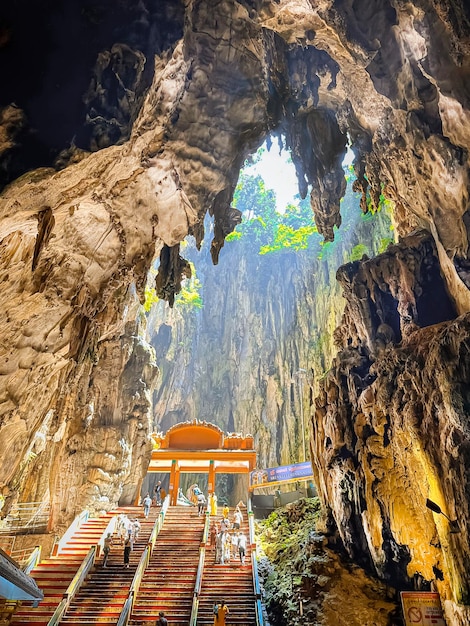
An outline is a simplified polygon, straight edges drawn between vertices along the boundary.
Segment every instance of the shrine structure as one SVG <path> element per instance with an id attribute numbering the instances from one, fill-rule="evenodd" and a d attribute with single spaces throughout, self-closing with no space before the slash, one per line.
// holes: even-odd
<path id="1" fill-rule="evenodd" d="M 194 420 L 190 422 L 178 423 L 169 429 L 166 434 L 160 433 L 151 434 L 154 446 L 148 470 L 151 473 L 170 473 L 169 487 L 170 503 L 176 505 L 179 484 L 180 473 L 208 473 L 208 493 L 214 492 L 216 473 L 248 474 L 256 467 L 256 455 L 253 436 L 236 433 L 225 433 L 216 425 L 204 421 Z"/>

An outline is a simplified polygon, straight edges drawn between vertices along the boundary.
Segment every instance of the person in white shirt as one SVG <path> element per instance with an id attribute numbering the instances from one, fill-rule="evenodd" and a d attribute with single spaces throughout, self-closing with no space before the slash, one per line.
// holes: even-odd
<path id="1" fill-rule="evenodd" d="M 243 522 L 243 517 L 240 510 L 238 509 L 237 509 L 234 514 L 234 518 L 233 527 L 235 530 L 239 530 L 241 526 L 242 520 Z"/>
<path id="2" fill-rule="evenodd" d="M 204 509 L 206 504 L 206 500 L 204 495 L 201 491 L 201 493 L 199 493 L 197 497 L 198 511 L 198 516 L 204 515 Z"/>
<path id="3" fill-rule="evenodd" d="M 150 512 L 150 508 L 152 503 L 152 499 L 151 499 L 149 494 L 147 492 L 147 494 L 143 501 L 144 514 L 145 518 L 148 518 Z"/>
<path id="4" fill-rule="evenodd" d="M 247 543 L 247 539 L 246 535 L 242 532 L 238 534 L 238 550 L 241 563 L 243 566 L 245 563 L 246 551 Z"/>

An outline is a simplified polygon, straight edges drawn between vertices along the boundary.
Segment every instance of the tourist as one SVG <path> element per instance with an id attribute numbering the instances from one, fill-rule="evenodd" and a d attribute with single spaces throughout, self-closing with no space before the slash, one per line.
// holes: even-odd
<path id="1" fill-rule="evenodd" d="M 130 554 L 132 549 L 132 545 L 131 541 L 129 537 L 128 536 L 125 540 L 124 545 L 124 552 L 123 556 L 124 564 L 124 568 L 129 568 Z"/>
<path id="2" fill-rule="evenodd" d="M 214 618 L 214 626 L 226 626 L 226 615 L 230 612 L 227 606 L 223 600 L 221 602 L 215 603 L 213 608 Z"/>
<path id="3" fill-rule="evenodd" d="M 234 530 L 238 530 L 240 529 L 243 518 L 242 514 L 239 508 L 237 507 L 234 514 L 234 518 L 233 526 Z"/>
<path id="4" fill-rule="evenodd" d="M 103 545 L 103 562 L 102 566 L 105 567 L 107 562 L 112 542 L 112 534 L 108 533 L 104 540 Z"/>
<path id="5" fill-rule="evenodd" d="M 199 516 L 204 515 L 204 510 L 206 503 L 206 499 L 203 493 L 201 492 L 197 495 L 198 515 Z"/>
<path id="6" fill-rule="evenodd" d="M 148 492 L 145 498 L 144 497 L 143 504 L 144 514 L 145 518 L 148 518 L 149 515 L 152 502 L 152 500 L 149 495 Z"/>
<path id="7" fill-rule="evenodd" d="M 209 531 L 209 544 L 212 549 L 216 546 L 216 540 L 218 532 L 217 531 L 217 525 L 215 521 L 212 521 Z"/>
<path id="8" fill-rule="evenodd" d="M 217 534 L 216 541 L 216 554 L 215 563 L 218 564 L 224 564 L 224 548 L 225 536 L 225 532 L 221 530 L 222 531 Z"/>
<path id="9" fill-rule="evenodd" d="M 123 543 L 124 540 L 128 533 L 128 521 L 127 515 L 123 514 L 118 515 L 117 526 L 117 531 L 120 542 Z"/>
<path id="10" fill-rule="evenodd" d="M 167 620 L 163 611 L 160 611 L 159 614 L 159 618 L 156 622 L 156 626 L 167 626 L 168 624 L 168 620 Z"/>
<path id="11" fill-rule="evenodd" d="M 243 566 L 245 563 L 246 552 L 247 542 L 247 538 L 243 531 L 238 534 L 238 550 L 241 563 Z"/>
<path id="12" fill-rule="evenodd" d="M 229 515 L 229 508 L 227 504 L 225 504 L 223 508 L 222 514 L 224 519 L 228 519 Z"/>
<path id="13" fill-rule="evenodd" d="M 156 485 L 154 490 L 155 496 L 155 502 L 157 506 L 161 506 L 162 502 L 161 495 L 161 481 L 158 481 Z"/>
<path id="14" fill-rule="evenodd" d="M 218 512 L 217 497 L 215 493 L 211 493 L 210 506 L 210 512 L 212 516 L 217 516 Z"/>
<path id="15" fill-rule="evenodd" d="M 134 540 L 137 541 L 138 539 L 139 533 L 141 529 L 141 525 L 138 519 L 136 518 L 135 517 L 133 524 L 133 528 Z"/>
<path id="16" fill-rule="evenodd" d="M 226 562 L 230 563 L 231 557 L 232 539 L 230 533 L 226 532 L 228 533 L 225 533 L 224 546 L 224 562 Z"/>
<path id="17" fill-rule="evenodd" d="M 231 536 L 231 557 L 235 559 L 238 555 L 238 534 L 237 532 L 233 532 Z"/>

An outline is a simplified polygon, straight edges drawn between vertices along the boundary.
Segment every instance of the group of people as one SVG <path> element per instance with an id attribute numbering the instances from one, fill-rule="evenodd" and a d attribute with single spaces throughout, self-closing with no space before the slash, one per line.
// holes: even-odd
<path id="1" fill-rule="evenodd" d="M 215 563 L 225 564 L 238 555 L 241 565 L 245 564 L 247 537 L 241 528 L 243 521 L 243 515 L 239 504 L 235 509 L 232 520 L 229 519 L 230 510 L 227 504 L 223 507 L 222 517 L 219 522 L 214 519 L 211 524 L 209 534 L 210 546 L 215 548 Z M 138 538 L 141 528 L 141 524 L 137 518 L 130 518 L 125 514 L 120 514 L 117 519 L 116 532 L 120 544 L 123 548 L 123 567 L 129 568 L 130 555 L 133 549 L 134 543 Z M 154 499 L 148 492 L 142 502 L 145 518 L 148 518 L 152 504 L 161 505 L 165 495 L 159 480 L 154 489 Z M 226 626 L 226 615 L 230 612 L 224 601 L 214 603 L 213 609 L 214 617 L 214 626 Z M 191 502 L 198 505 L 198 516 L 203 515 L 207 502 L 204 495 L 197 485 L 192 485 Z M 103 542 L 103 567 L 107 567 L 107 563 L 113 540 L 113 533 L 108 533 Z M 217 497 L 213 492 L 209 497 L 209 509 L 211 516 L 217 516 Z M 161 610 L 155 626 L 167 626 L 169 622 Z"/>
<path id="2" fill-rule="evenodd" d="M 238 557 L 243 566 L 245 563 L 247 544 L 247 538 L 241 527 L 243 520 L 243 515 L 238 504 L 235 510 L 232 524 L 229 519 L 229 509 L 227 505 L 223 508 L 223 517 L 219 524 L 215 519 L 211 524 L 209 534 L 210 546 L 215 548 L 215 564 L 222 564 L 229 563 L 232 558 Z"/>
<path id="3" fill-rule="evenodd" d="M 165 489 L 161 486 L 161 481 L 158 481 L 155 486 L 154 491 L 154 497 L 152 498 L 148 492 L 144 498 L 143 497 L 142 503 L 144 515 L 145 518 L 148 518 L 152 504 L 154 504 L 157 506 L 161 506 L 163 501 L 166 497 L 166 493 Z"/>
<path id="4" fill-rule="evenodd" d="M 116 529 L 117 538 L 121 546 L 123 546 L 123 566 L 129 569 L 130 555 L 133 549 L 134 543 L 138 538 L 141 527 L 141 524 L 138 518 L 130 518 L 125 514 L 120 514 L 117 519 Z M 108 560 L 112 545 L 113 545 L 113 535 L 109 531 L 103 541 L 103 559 L 102 566 L 107 567 Z"/>

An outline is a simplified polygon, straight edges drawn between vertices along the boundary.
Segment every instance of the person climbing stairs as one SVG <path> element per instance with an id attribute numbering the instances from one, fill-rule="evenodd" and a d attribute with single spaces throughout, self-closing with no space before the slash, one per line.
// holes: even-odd
<path id="1" fill-rule="evenodd" d="M 168 508 L 163 526 L 157 538 L 155 547 L 135 600 L 130 624 L 134 626 L 154 626 L 160 611 L 164 612 L 171 626 L 188 626 L 190 620 L 193 596 L 199 560 L 199 554 L 204 528 L 205 516 L 198 516 L 197 508 L 178 505 Z"/>
<path id="2" fill-rule="evenodd" d="M 114 513 L 110 512 L 98 518 L 89 519 L 79 527 L 63 549 L 55 556 L 42 560 L 30 573 L 44 594 L 44 598 L 36 608 L 30 603 L 25 603 L 15 611 L 10 626 L 46 626 L 63 597 L 64 593 L 73 579 L 83 560 L 92 546 L 98 542 L 110 521 Z"/>
<path id="3" fill-rule="evenodd" d="M 129 592 L 134 575 L 143 552 L 146 547 L 159 510 L 153 507 L 147 518 L 143 515 L 141 507 L 121 507 L 118 512 L 126 514 L 129 520 L 139 519 L 140 525 L 140 531 L 131 551 L 129 567 L 125 567 L 123 559 L 124 547 L 124 541 L 119 538 L 117 534 L 113 537 L 113 542 L 105 567 L 102 564 L 102 558 L 98 559 L 88 577 L 71 603 L 65 615 L 61 620 L 61 625 L 76 626 L 107 624 L 116 624 Z"/>
<path id="4" fill-rule="evenodd" d="M 230 612 L 227 618 L 227 623 L 231 626 L 256 626 L 256 599 L 253 584 L 253 578 L 251 558 L 251 548 L 248 540 L 246 550 L 245 565 L 241 564 L 238 554 L 233 551 L 231 560 L 220 564 L 215 562 L 215 549 L 208 549 L 206 553 L 199 602 L 197 621 L 197 626 L 213 625 L 214 621 L 213 604 L 222 601 L 228 606 Z M 249 538 L 249 528 L 246 512 L 244 514 L 240 529 Z M 230 509 L 228 519 L 232 520 L 234 516 L 234 509 Z M 220 523 L 221 515 L 210 518 L 215 520 Z"/>

